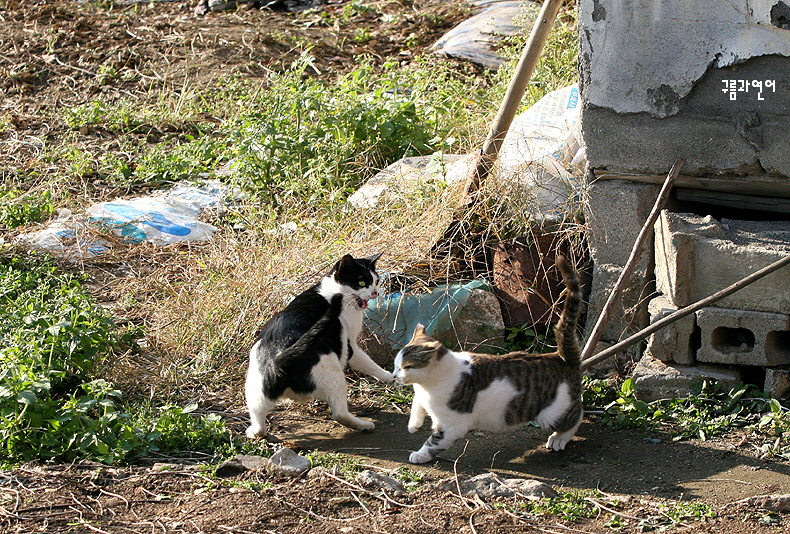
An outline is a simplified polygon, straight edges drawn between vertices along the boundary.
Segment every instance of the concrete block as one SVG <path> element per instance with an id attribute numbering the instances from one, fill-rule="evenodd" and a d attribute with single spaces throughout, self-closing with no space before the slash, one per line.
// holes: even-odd
<path id="1" fill-rule="evenodd" d="M 709 307 L 696 311 L 696 320 L 701 332 L 701 345 L 697 353 L 697 361 L 754 366 L 777 366 L 790 364 L 790 315 Z"/>
<path id="2" fill-rule="evenodd" d="M 664 210 L 656 224 L 655 259 L 656 287 L 675 307 L 685 307 L 711 295 L 790 254 L 790 221 L 749 221 L 721 220 L 684 213 L 675 213 Z M 790 311 L 790 269 L 781 269 L 717 302 L 718 307 L 779 313 Z"/>
<path id="3" fill-rule="evenodd" d="M 663 362 L 673 362 L 684 365 L 692 365 L 696 362 L 692 343 L 692 337 L 696 328 L 695 315 L 691 314 L 666 326 L 649 337 L 647 345 L 646 353 Z M 648 306 L 650 317 L 650 325 L 679 310 L 664 297 L 660 296 L 651 300 Z"/>
<path id="4" fill-rule="evenodd" d="M 624 287 L 620 297 L 616 303 L 601 337 L 602 341 L 615 342 L 637 332 L 648 324 L 648 316 L 645 298 L 648 273 L 644 269 L 636 268 L 629 281 Z M 622 271 L 623 267 L 619 265 L 605 264 L 595 264 L 593 270 L 593 277 L 588 309 L 588 316 L 585 328 L 585 339 L 588 338 L 597 321 L 600 314 Z"/>
<path id="5" fill-rule="evenodd" d="M 659 186 L 616 180 L 599 180 L 589 185 L 585 216 L 588 228 L 587 237 L 591 255 L 595 265 L 592 284 L 587 324 L 588 334 L 595 323 L 629 257 L 634 244 L 651 211 L 660 190 Z M 652 278 L 653 249 L 652 238 L 647 244 L 601 338 L 606 341 L 618 341 L 624 332 L 633 333 L 647 325 L 648 316 L 644 299 L 645 287 Z"/>
<path id="6" fill-rule="evenodd" d="M 585 217 L 588 227 L 587 236 L 593 261 L 597 264 L 613 264 L 624 266 L 628 259 L 634 243 L 650 213 L 660 190 L 660 186 L 643 184 L 620 180 L 599 180 L 590 184 L 588 190 L 588 202 L 585 208 Z M 652 240 L 640 258 L 638 267 L 645 272 L 652 256 Z"/>
<path id="7" fill-rule="evenodd" d="M 728 387 L 734 386 L 741 381 L 741 376 L 738 370 L 725 366 L 710 365 L 684 366 L 664 363 L 646 354 L 638 363 L 632 374 L 635 383 L 638 399 L 648 402 L 665 398 L 680 398 L 687 397 L 695 393 L 695 386 L 706 380 L 714 380 Z"/>
<path id="8" fill-rule="evenodd" d="M 764 392 L 771 394 L 772 397 L 779 399 L 790 393 L 790 369 L 770 369 L 766 369 L 766 374 L 764 388 Z"/>
<path id="9" fill-rule="evenodd" d="M 589 164 L 594 169 L 664 175 L 678 158 L 685 158 L 683 174 L 704 176 L 764 174 L 790 176 L 790 141 L 786 134 L 790 125 L 790 91 L 779 87 L 790 87 L 790 34 L 770 12 L 778 2 L 739 0 L 709 4 L 676 0 L 579 0 L 580 84 L 582 99 L 582 132 Z M 777 90 L 759 93 L 754 87 L 746 93 L 746 81 L 773 81 Z M 723 80 L 734 81 L 741 91 L 727 92 Z"/>

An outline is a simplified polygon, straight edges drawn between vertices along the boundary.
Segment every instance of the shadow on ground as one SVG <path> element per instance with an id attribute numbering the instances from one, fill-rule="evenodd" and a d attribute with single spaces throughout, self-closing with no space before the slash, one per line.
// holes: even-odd
<path id="1" fill-rule="evenodd" d="M 548 433 L 532 426 L 504 433 L 471 432 L 434 462 L 418 468 L 437 478 L 452 476 L 455 472 L 473 475 L 490 471 L 504 476 L 531 478 L 546 482 L 558 488 L 575 489 L 597 489 L 615 494 L 647 495 L 669 499 L 702 500 L 721 506 L 750 496 L 777 492 L 790 493 L 790 466 L 787 462 L 765 461 L 749 455 L 749 444 L 729 441 L 673 441 L 671 436 L 610 429 L 595 418 L 587 418 L 565 451 L 555 452 L 544 448 Z M 333 422 L 328 412 L 306 417 L 285 407 L 274 414 L 271 435 L 306 451 L 338 452 L 358 457 L 364 463 L 386 468 L 408 465 L 408 452 L 418 449 L 429 433 L 429 418 L 423 429 L 413 435 L 405 430 L 409 415 L 386 411 L 363 415 L 377 423 L 372 432 L 353 432 Z"/>

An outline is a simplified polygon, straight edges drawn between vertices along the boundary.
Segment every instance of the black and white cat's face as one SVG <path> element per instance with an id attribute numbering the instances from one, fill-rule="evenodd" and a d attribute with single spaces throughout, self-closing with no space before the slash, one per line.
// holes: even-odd
<path id="1" fill-rule="evenodd" d="M 400 384 L 418 384 L 427 382 L 436 363 L 447 353 L 447 349 L 438 341 L 427 335 L 423 325 L 417 324 L 412 340 L 399 351 L 395 359 L 395 367 L 393 375 Z"/>
<path id="2" fill-rule="evenodd" d="M 377 298 L 379 290 L 379 277 L 375 268 L 376 262 L 382 253 L 364 258 L 354 258 L 350 255 L 346 255 L 336 263 L 329 275 L 331 279 L 336 285 L 335 292 L 353 296 L 355 300 L 356 307 L 361 310 L 367 308 L 369 300 Z"/>

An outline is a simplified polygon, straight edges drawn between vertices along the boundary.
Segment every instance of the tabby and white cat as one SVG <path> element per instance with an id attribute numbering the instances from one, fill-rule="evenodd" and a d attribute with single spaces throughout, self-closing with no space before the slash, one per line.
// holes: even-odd
<path id="1" fill-rule="evenodd" d="M 336 421 L 354 430 L 372 430 L 375 424 L 353 416 L 348 409 L 345 370 L 347 366 L 386 382 L 394 380 L 392 374 L 379 367 L 357 344 L 362 329 L 363 315 L 369 300 L 378 297 L 379 278 L 375 268 L 379 255 L 356 259 L 349 255 L 343 256 L 319 282 L 300 294 L 265 324 L 251 350 L 245 390 L 251 423 L 246 432 L 248 437 L 265 436 L 267 432 L 266 417 L 281 399 L 287 398 L 299 401 L 318 399 L 327 402 Z"/>
<path id="2" fill-rule="evenodd" d="M 410 454 L 409 461 L 416 464 L 429 462 L 469 431 L 475 429 L 498 431 L 532 421 L 542 428 L 553 431 L 547 442 L 547 448 L 561 451 L 575 434 L 582 420 L 580 348 L 576 330 L 582 300 L 579 277 L 564 257 L 558 255 L 556 264 L 563 276 L 567 289 L 563 313 L 555 329 L 558 346 L 556 353 L 535 355 L 522 352 L 494 355 L 451 351 L 427 335 L 422 324 L 416 327 L 412 340 L 398 352 L 395 362 L 395 377 L 401 384 L 414 384 L 414 396 L 408 427 L 409 432 L 414 433 L 422 426 L 426 415 L 431 416 L 433 432 L 421 449 Z"/>

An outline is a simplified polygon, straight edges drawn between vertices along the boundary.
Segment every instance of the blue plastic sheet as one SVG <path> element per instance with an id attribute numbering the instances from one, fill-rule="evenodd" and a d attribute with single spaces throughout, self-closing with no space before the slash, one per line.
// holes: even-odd
<path id="1" fill-rule="evenodd" d="M 399 292 L 383 295 L 374 301 L 370 301 L 369 306 L 366 311 L 366 323 L 376 325 L 373 329 L 375 334 L 383 336 L 394 349 L 398 350 L 410 341 L 417 323 L 426 326 L 426 333 L 431 336 L 452 330 L 454 321 L 464 307 L 473 290 L 479 289 L 490 290 L 490 286 L 485 281 L 475 280 L 464 284 L 451 284 L 438 287 L 427 293 L 407 292 Z"/>

